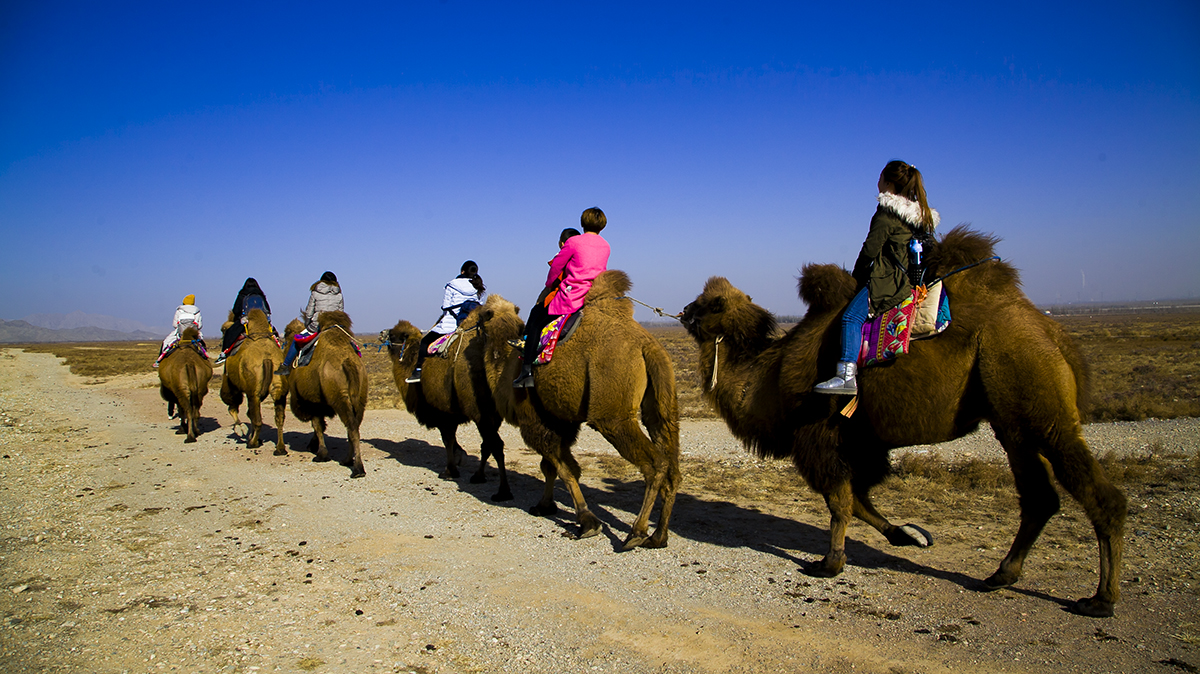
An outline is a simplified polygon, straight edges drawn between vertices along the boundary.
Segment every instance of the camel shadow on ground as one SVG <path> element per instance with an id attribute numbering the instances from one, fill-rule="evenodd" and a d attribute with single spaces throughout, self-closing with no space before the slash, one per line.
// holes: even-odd
<path id="1" fill-rule="evenodd" d="M 466 451 L 459 466 L 460 478 L 441 477 L 446 465 L 445 450 L 442 446 L 411 438 L 401 441 L 378 438 L 365 438 L 361 441 L 388 455 L 390 459 L 407 466 L 430 470 L 436 479 L 456 484 L 459 491 L 487 504 L 499 507 L 527 509 L 529 504 L 524 503 L 522 494 L 540 494 L 542 489 L 541 475 L 531 476 L 509 468 L 507 472 L 511 490 L 516 498 L 510 501 L 493 501 L 492 496 L 496 493 L 499 483 L 499 472 L 493 460 L 489 460 L 489 466 L 486 472 L 487 481 L 482 483 L 470 483 L 470 477 L 478 468 L 480 456 Z"/>
<path id="2" fill-rule="evenodd" d="M 830 537 L 827 529 L 722 500 L 708 500 L 681 492 L 677 495 L 670 534 L 690 540 L 731 548 L 746 548 L 768 554 L 795 565 L 805 574 L 827 551 Z M 604 524 L 603 534 L 614 551 L 619 551 L 640 506 L 645 484 L 639 479 L 627 480 L 603 476 L 604 489 L 581 483 L 581 488 L 591 510 Z M 873 570 L 883 569 L 943 580 L 971 592 L 987 592 L 982 579 L 890 554 L 880 547 L 888 545 L 884 537 L 860 522 L 863 535 L 879 540 L 862 541 L 847 536 L 846 551 L 850 566 Z M 488 483 L 470 484 L 469 477 L 478 467 L 479 456 L 468 452 L 460 465 L 461 478 L 438 478 L 458 485 L 458 490 L 486 504 L 526 510 L 539 500 L 543 484 L 541 475 L 527 475 L 510 467 L 508 471 L 510 486 L 516 498 L 512 501 L 497 503 L 490 500 L 499 481 L 495 466 L 488 468 Z M 402 464 L 430 470 L 435 476 L 445 469 L 445 452 L 443 447 L 414 439 L 399 441 L 377 438 L 362 440 Z M 559 511 L 549 518 L 568 535 L 576 534 L 578 527 L 570 497 L 559 484 L 554 491 Z M 1032 590 L 1007 588 L 1012 591 L 1068 607 L 1073 601 Z M 805 559 L 795 556 L 797 551 L 812 558 Z"/>
<path id="3" fill-rule="evenodd" d="M 208 433 L 219 430 L 222 426 L 216 418 L 200 416 L 197 421 L 196 436 L 199 438 Z M 179 417 L 168 419 L 164 427 L 178 435 L 184 435 L 180 422 Z"/>

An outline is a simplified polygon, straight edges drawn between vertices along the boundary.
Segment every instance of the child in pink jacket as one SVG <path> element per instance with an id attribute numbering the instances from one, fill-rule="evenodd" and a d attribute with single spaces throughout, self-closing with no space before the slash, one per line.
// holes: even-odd
<path id="1" fill-rule="evenodd" d="M 611 247 L 599 233 L 606 227 L 606 216 L 600 208 L 589 208 L 581 214 L 581 223 L 584 234 L 568 238 L 551 262 L 545 285 L 548 289 L 558 283 L 558 289 L 547 308 L 541 302 L 535 303 L 527 321 L 521 373 L 512 385 L 517 388 L 533 387 L 532 367 L 538 348 L 542 329 L 558 316 L 574 313 L 582 307 L 595 278 L 606 270 Z"/>

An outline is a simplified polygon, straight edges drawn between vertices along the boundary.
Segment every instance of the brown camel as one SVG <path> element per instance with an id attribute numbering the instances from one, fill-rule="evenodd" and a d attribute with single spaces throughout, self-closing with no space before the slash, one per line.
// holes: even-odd
<path id="1" fill-rule="evenodd" d="M 177 404 L 179 409 L 180 426 L 176 433 L 187 435 L 185 443 L 197 442 L 197 425 L 201 406 L 213 374 L 212 366 L 196 342 L 199 340 L 199 329 L 190 326 L 182 333 L 179 345 L 161 361 L 158 370 L 160 381 L 160 395 L 168 404 L 168 415 L 173 416 Z"/>
<path id="2" fill-rule="evenodd" d="M 457 427 L 472 420 L 482 437 L 480 468 L 469 478 L 472 483 L 486 483 L 485 469 L 489 456 L 494 456 L 500 475 L 499 491 L 490 498 L 496 502 L 512 500 L 504 459 L 504 443 L 497 430 L 505 420 L 497 409 L 493 391 L 501 384 L 511 389 L 510 381 L 501 381 L 510 351 L 505 340 L 520 337 L 523 325 L 517 315 L 518 309 L 501 296 L 493 294 L 462 322 L 460 335 L 445 357 L 430 356 L 425 359 L 420 384 L 406 384 L 416 364 L 422 333 L 409 322 L 401 320 L 389 332 L 388 338 L 394 379 L 406 407 L 423 426 L 439 429 L 446 452 L 447 464 L 443 476 L 458 478 L 460 461 L 463 451 L 456 439 Z M 515 425 L 515 415 L 510 415 L 509 421 Z M 487 321 L 486 335 L 481 327 Z"/>
<path id="3" fill-rule="evenodd" d="M 281 378 L 274 375 L 274 371 L 283 360 L 283 356 L 265 312 L 254 308 L 247 315 L 245 338 L 238 350 L 226 360 L 220 395 L 233 419 L 233 427 L 246 426 L 240 421 L 238 411 L 244 396 L 247 402 L 247 413 L 251 425 L 247 439 L 247 448 L 256 448 L 262 445 L 260 438 L 262 422 L 261 403 L 270 395 L 274 403 L 275 422 L 277 433 L 275 455 L 286 455 L 282 432 L 285 410 L 285 392 Z M 222 330 L 231 325 L 234 318 L 230 311 L 229 319 Z"/>
<path id="4" fill-rule="evenodd" d="M 347 430 L 351 456 L 343 465 L 352 466 L 351 478 L 365 477 L 361 455 L 359 429 L 363 417 L 368 395 L 368 379 L 365 367 L 353 341 L 351 321 L 345 313 L 340 311 L 321 312 L 318 321 L 320 332 L 310 364 L 294 368 L 285 379 L 292 412 L 300 421 L 312 421 L 314 436 L 307 447 L 311 451 L 315 450 L 314 462 L 330 461 L 325 441 L 326 418 L 337 416 Z M 286 328 L 286 342 L 305 326 L 298 320 L 293 320 Z"/>
<path id="5" fill-rule="evenodd" d="M 534 366 L 534 389 L 512 389 L 511 384 L 519 369 L 518 353 L 513 352 L 500 382 L 504 397 L 510 395 L 523 440 L 542 455 L 541 468 L 545 478 L 543 497 L 530 511 L 536 515 L 550 515 L 558 510 L 552 494 L 556 476 L 562 479 L 570 492 L 581 528 L 579 538 L 595 535 L 602 529 L 600 521 L 588 508 L 579 486 L 580 467 L 570 450 L 584 421 L 607 439 L 624 458 L 639 468 L 646 482 L 642 506 L 622 549 L 667 546 L 669 520 L 680 481 L 678 411 L 672 364 L 663 347 L 634 319 L 632 302 L 623 296 L 632 286 L 626 273 L 614 270 L 599 275 L 587 296 L 587 302 L 574 335 L 558 345 L 549 364 Z M 649 534 L 649 517 L 659 494 L 663 497 L 659 521 L 652 538 Z M 503 412 L 509 403 L 498 401 Z"/>
<path id="6" fill-rule="evenodd" d="M 760 457 L 790 458 L 807 483 L 824 497 L 832 515 L 830 551 L 813 572 L 829 577 L 840 573 L 845 561 L 845 533 L 852 515 L 872 525 L 894 545 L 931 545 L 932 539 L 917 526 L 894 526 L 873 508 L 868 491 L 889 472 L 888 451 L 897 447 L 944 442 L 965 435 L 987 420 L 1006 452 L 1020 497 L 1021 522 L 1011 548 L 995 573 L 983 582 L 991 590 L 1016 583 L 1027 555 L 1047 521 L 1060 507 L 1052 476 L 1083 506 L 1099 541 L 1099 585 L 1095 596 L 1074 602 L 1073 610 L 1088 616 L 1110 616 L 1118 599 L 1126 497 L 1111 483 L 1082 438 L 1080 405 L 1086 394 L 1087 369 L 1076 347 L 1058 324 L 1038 311 L 1019 289 L 1018 273 L 1010 265 L 994 260 L 946 278 L 945 286 L 951 299 L 952 325 L 938 337 L 913 343 L 910 353 L 888 364 L 865 369 L 858 375 L 859 404 L 849 419 L 840 413 L 848 398 L 812 393 L 814 384 L 832 376 L 840 344 L 840 313 L 856 289 L 851 275 L 834 265 L 806 265 L 798 287 L 809 309 L 802 321 L 785 335 L 777 336 L 774 317 L 720 276 L 709 279 L 702 294 L 684 310 L 682 321 L 700 346 L 700 371 L 705 392 L 735 435 Z M 996 239 L 959 226 L 937 243 L 929 258 L 935 276 L 992 256 Z"/>

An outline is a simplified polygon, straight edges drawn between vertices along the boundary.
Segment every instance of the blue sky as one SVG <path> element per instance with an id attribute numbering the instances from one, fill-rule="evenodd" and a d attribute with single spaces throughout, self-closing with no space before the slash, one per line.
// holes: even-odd
<path id="1" fill-rule="evenodd" d="M 1026 293 L 1037 303 L 1200 298 L 1200 6 L 1193 2 L 1111 3 L 1024 3 L 966 8 L 959 3 L 810 8 L 803 3 L 593 3 L 473 3 L 450 1 L 345 5 L 241 4 L 7 2 L 0 6 L 0 263 L 0 318 L 79 310 L 165 325 L 182 295 L 195 292 L 213 333 L 247 275 L 260 280 L 281 326 L 305 304 L 308 286 L 327 268 L 339 274 L 348 310 L 360 330 L 381 330 L 401 318 L 429 326 L 437 318 L 442 288 L 466 258 L 475 259 L 489 288 L 527 307 L 539 291 L 560 228 L 577 225 L 582 209 L 599 205 L 609 217 L 610 266 L 630 272 L 636 298 L 676 312 L 697 295 L 708 276 L 722 274 L 777 314 L 802 314 L 794 279 L 805 262 L 853 264 L 873 210 L 877 172 L 893 157 L 918 165 L 945 228 L 964 221 L 1003 238 L 998 252 L 1021 269 Z"/>

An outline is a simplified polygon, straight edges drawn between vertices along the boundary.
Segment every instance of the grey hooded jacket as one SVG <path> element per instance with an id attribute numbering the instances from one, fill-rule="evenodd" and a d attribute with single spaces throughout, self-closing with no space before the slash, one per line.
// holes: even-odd
<path id="1" fill-rule="evenodd" d="M 319 281 L 311 287 L 310 298 L 306 307 L 302 312 L 300 317 L 310 332 L 316 332 L 318 328 L 317 320 L 320 313 L 326 311 L 344 311 L 343 299 L 339 285 Z"/>

